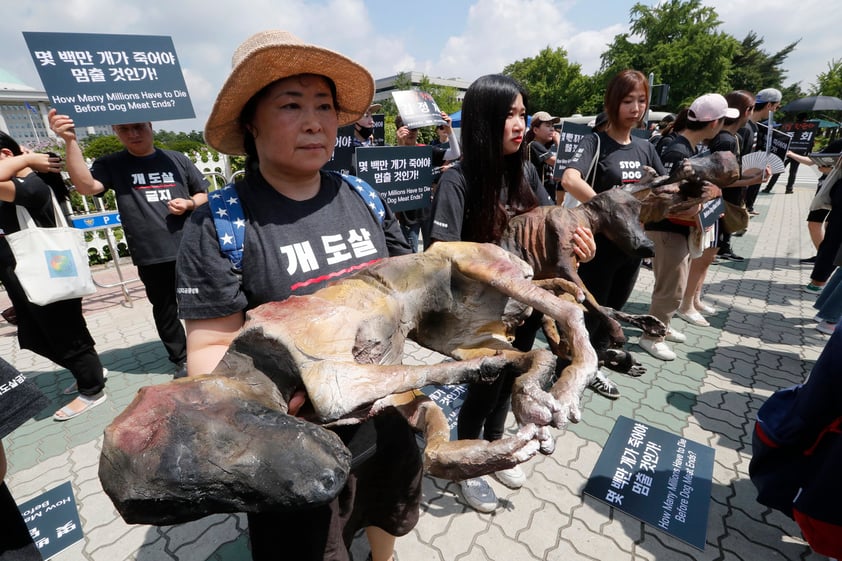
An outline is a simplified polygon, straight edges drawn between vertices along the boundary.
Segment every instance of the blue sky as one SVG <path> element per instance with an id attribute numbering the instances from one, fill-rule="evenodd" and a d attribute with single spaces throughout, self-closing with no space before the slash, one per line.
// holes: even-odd
<path id="1" fill-rule="evenodd" d="M 221 3 L 198 0 L 41 0 L 19 4 L 4 13 L 4 33 L 0 35 L 0 48 L 4 55 L 1 67 L 38 89 L 42 87 L 20 31 L 148 34 L 172 36 L 198 118 L 191 120 L 156 123 L 158 127 L 174 130 L 202 129 L 213 100 L 230 67 L 230 58 L 236 46 L 255 31 L 272 28 L 287 29 L 305 40 L 337 50 L 365 65 L 377 79 L 403 71 L 418 71 L 431 76 L 458 77 L 470 81 L 483 74 L 501 71 L 506 64 L 535 54 L 545 46 L 565 48 L 571 61 L 579 63 L 586 74 L 597 70 L 601 54 L 616 35 L 627 30 L 632 0 L 425 0 L 411 3 L 392 0 L 237 0 Z M 800 81 L 806 90 L 832 59 L 842 59 L 842 35 L 838 27 L 842 17 L 842 2 L 831 0 L 765 0 L 761 3 L 745 0 L 702 0 L 703 5 L 715 8 L 723 24 L 721 29 L 740 39 L 752 30 L 765 39 L 764 49 L 772 54 L 794 40 L 802 39 L 797 49 L 787 60 L 788 82 Z M 654 0 L 643 0 L 643 4 L 654 5 Z"/>

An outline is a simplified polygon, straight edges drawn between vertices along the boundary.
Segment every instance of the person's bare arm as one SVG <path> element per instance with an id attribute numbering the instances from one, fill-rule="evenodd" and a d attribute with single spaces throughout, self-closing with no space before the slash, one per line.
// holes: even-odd
<path id="1" fill-rule="evenodd" d="M 187 371 L 189 376 L 208 374 L 216 367 L 244 323 L 244 313 L 240 311 L 230 315 L 217 318 L 203 319 L 186 319 L 187 349 Z"/>
<path id="2" fill-rule="evenodd" d="M 568 192 L 575 198 L 582 203 L 587 202 L 597 194 L 590 185 L 583 179 L 581 174 L 578 170 L 571 168 L 567 168 L 564 172 L 562 178 L 562 185 L 565 191 Z"/>
<path id="3" fill-rule="evenodd" d="M 77 139 L 74 122 L 70 117 L 58 114 L 54 108 L 48 112 L 50 127 L 54 133 L 66 143 L 66 165 L 71 181 L 78 192 L 83 195 L 93 195 L 103 192 L 105 189 L 101 182 L 97 181 L 90 172 Z"/>
<path id="4" fill-rule="evenodd" d="M 30 152 L 17 156 L 4 158 L 0 161 L 0 200 L 7 202 L 14 202 L 16 187 L 12 179 L 20 172 L 29 168 L 37 172 L 59 172 L 61 169 L 61 160 L 60 158 L 38 153 Z"/>

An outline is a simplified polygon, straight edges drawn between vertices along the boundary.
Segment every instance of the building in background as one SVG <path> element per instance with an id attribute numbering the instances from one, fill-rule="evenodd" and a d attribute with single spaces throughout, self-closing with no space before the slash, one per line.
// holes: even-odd
<path id="1" fill-rule="evenodd" d="M 395 75 L 387 77 L 381 78 L 375 81 L 375 89 L 374 102 L 391 99 L 391 92 L 396 90 L 395 83 L 400 75 Z M 457 90 L 457 100 L 462 101 L 465 93 L 472 82 L 460 79 L 449 79 L 435 78 L 427 76 L 427 80 L 434 85 L 452 87 Z M 418 89 L 422 80 L 425 75 L 419 72 L 407 72 L 403 74 L 410 79 L 412 89 Z"/>
<path id="2" fill-rule="evenodd" d="M 41 143 L 55 140 L 55 136 L 49 129 L 47 115 L 50 106 L 48 97 L 45 91 L 36 89 L 26 84 L 10 73 L 0 67 L 0 129 L 6 132 L 22 144 L 28 146 L 36 146 Z M 96 134 L 112 134 L 111 127 L 107 125 L 80 128 L 77 132 L 80 139 Z"/>

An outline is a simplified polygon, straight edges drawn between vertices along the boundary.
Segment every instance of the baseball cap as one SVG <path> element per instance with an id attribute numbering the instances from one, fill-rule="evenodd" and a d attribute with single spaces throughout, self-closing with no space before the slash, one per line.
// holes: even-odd
<path id="1" fill-rule="evenodd" d="M 546 111 L 537 111 L 531 118 L 531 122 L 550 122 L 554 124 L 560 122 L 560 117 L 552 116 Z"/>
<path id="2" fill-rule="evenodd" d="M 775 103 L 782 101 L 782 95 L 780 91 L 774 88 L 766 88 L 758 92 L 755 99 L 755 104 L 766 103 L 770 102 Z"/>
<path id="3" fill-rule="evenodd" d="M 710 93 L 699 97 L 690 106 L 687 119 L 691 121 L 702 122 L 708 122 L 715 121 L 724 117 L 731 118 L 737 118 L 740 114 L 738 109 L 729 107 L 726 99 L 722 95 L 714 93 Z"/>

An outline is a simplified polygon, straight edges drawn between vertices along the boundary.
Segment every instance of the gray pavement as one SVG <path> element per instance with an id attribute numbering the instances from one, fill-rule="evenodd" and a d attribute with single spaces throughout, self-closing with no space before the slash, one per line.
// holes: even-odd
<path id="1" fill-rule="evenodd" d="M 719 310 L 707 328 L 689 326 L 677 318 L 673 326 L 689 335 L 687 343 L 673 346 L 679 357 L 674 362 L 658 362 L 633 344 L 638 333 L 629 329 L 631 348 L 649 370 L 641 379 L 612 374 L 624 394 L 616 403 L 587 393 L 582 422 L 557 435 L 557 449 L 552 456 L 538 456 L 524 465 L 529 482 L 515 492 L 490 479 L 502 502 L 496 514 L 478 514 L 465 505 L 454 483 L 426 476 L 421 521 L 410 534 L 398 540 L 397 551 L 401 561 L 574 560 L 811 560 L 825 559 L 809 550 L 792 521 L 757 504 L 747 471 L 750 458 L 752 422 L 758 408 L 775 389 L 803 381 L 827 340 L 812 323 L 814 296 L 801 292 L 811 270 L 797 261 L 813 254 L 804 221 L 815 187 L 815 172 L 803 165 L 794 195 L 784 195 L 784 175 L 771 196 L 761 194 L 748 233 L 734 242 L 736 252 L 749 258 L 743 263 L 725 262 L 711 267 L 704 299 Z M 60 392 L 73 381 L 69 373 L 38 356 L 18 348 L 13 328 L 0 321 L 1 355 L 34 380 L 53 401 L 49 408 L 5 440 L 10 465 L 7 483 L 20 503 L 66 481 L 71 481 L 86 538 L 53 558 L 59 561 L 110 561 L 129 560 L 230 561 L 249 560 L 245 518 L 240 515 L 214 515 L 189 524 L 161 527 L 125 525 L 99 484 L 97 470 L 103 429 L 131 400 L 139 387 L 169 381 L 173 369 L 156 337 L 150 309 L 139 283 L 131 283 L 129 304 L 117 288 L 103 289 L 85 301 L 87 320 L 109 373 L 106 404 L 64 424 L 52 421 L 52 412 L 71 400 Z M 705 551 L 701 552 L 581 492 L 614 423 L 622 414 L 714 447 L 716 454 Z M 651 273 L 643 269 L 628 307 L 631 311 L 646 312 L 653 282 Z M 413 345 L 405 358 L 410 363 L 436 362 L 443 357 Z M 369 548 L 361 536 L 351 549 L 357 561 L 365 558 Z M 102 284 L 114 283 L 114 270 L 109 268 L 94 274 Z"/>

